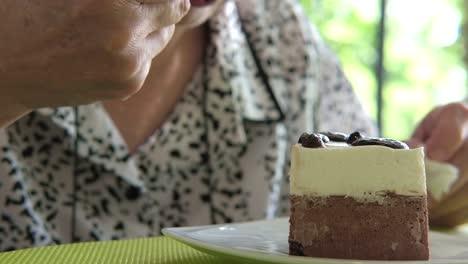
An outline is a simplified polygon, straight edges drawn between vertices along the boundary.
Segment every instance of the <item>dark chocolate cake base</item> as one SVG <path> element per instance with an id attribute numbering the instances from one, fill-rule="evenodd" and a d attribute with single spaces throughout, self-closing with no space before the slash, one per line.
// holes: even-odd
<path id="1" fill-rule="evenodd" d="M 384 197 L 383 203 L 371 202 L 367 203 L 359 202 L 352 198 L 340 196 L 322 198 L 291 195 L 291 213 L 290 222 L 289 245 L 291 255 L 333 258 L 371 260 L 425 260 L 429 259 L 428 236 L 427 201 L 425 197 L 414 197 L 391 195 Z"/>

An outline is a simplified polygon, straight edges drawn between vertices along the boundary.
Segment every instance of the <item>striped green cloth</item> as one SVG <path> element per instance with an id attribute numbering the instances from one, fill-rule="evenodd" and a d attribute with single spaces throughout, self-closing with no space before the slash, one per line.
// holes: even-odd
<path id="1" fill-rule="evenodd" d="M 183 264 L 216 263 L 235 263 L 226 259 L 208 255 L 167 237 L 157 237 L 153 238 L 148 238 L 129 240 L 79 243 L 45 247 L 34 248 L 9 252 L 0 254 L 0 263 L 17 263 L 26 264 L 49 263 L 53 264 L 57 263 L 78 264 L 88 263 L 111 264 L 121 263 L 130 264 L 144 263 L 173 264 L 179 263 Z"/>

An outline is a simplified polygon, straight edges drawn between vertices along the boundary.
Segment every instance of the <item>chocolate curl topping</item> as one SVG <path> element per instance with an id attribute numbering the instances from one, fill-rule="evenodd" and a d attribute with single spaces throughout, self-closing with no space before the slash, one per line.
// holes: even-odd
<path id="1" fill-rule="evenodd" d="M 396 140 L 383 138 L 364 138 L 356 140 L 352 143 L 352 146 L 359 146 L 374 145 L 378 145 L 387 147 L 395 149 L 409 149 L 408 145 L 402 142 Z"/>
<path id="2" fill-rule="evenodd" d="M 347 139 L 346 143 L 350 145 L 355 141 L 359 139 L 361 139 L 365 137 L 358 131 L 356 131 L 349 135 L 348 139 Z"/>
<path id="3" fill-rule="evenodd" d="M 329 140 L 336 142 L 346 142 L 348 138 L 348 135 L 343 133 L 337 132 L 320 132 L 319 134 L 323 135 L 329 138 Z"/>
<path id="4" fill-rule="evenodd" d="M 302 145 L 303 147 L 308 148 L 325 148 L 325 145 L 323 140 L 323 136 L 320 135 L 316 133 L 309 134 L 305 133 L 303 133 L 299 139 L 298 143 Z"/>

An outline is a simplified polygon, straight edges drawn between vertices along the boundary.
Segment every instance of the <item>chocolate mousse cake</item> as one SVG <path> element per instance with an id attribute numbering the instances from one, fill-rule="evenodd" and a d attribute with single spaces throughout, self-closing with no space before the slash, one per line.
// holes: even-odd
<path id="1" fill-rule="evenodd" d="M 291 207 L 289 241 L 290 255 L 348 259 L 375 260 L 425 260 L 429 259 L 428 238 L 428 224 L 426 182 L 424 166 L 424 153 L 422 148 L 409 149 L 407 145 L 395 140 L 363 137 L 358 131 L 350 135 L 329 133 L 302 134 L 298 143 L 291 148 L 290 195 Z"/>

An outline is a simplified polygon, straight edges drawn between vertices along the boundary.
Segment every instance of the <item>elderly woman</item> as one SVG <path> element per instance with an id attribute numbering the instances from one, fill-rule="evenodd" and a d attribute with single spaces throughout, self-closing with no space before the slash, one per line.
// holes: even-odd
<path id="1" fill-rule="evenodd" d="M 368 134 L 376 133 L 373 125 L 357 100 L 335 57 L 331 54 L 294 0 L 192 0 L 190 12 L 178 23 L 178 18 L 185 14 L 187 1 L 141 1 L 127 13 L 115 11 L 124 23 L 144 23 L 135 34 L 119 35 L 127 40 L 124 48 L 114 35 L 89 34 L 94 27 L 109 28 L 112 20 L 98 19 L 104 12 L 100 5 L 114 1 L 87 1 L 87 8 L 73 8 L 73 16 L 96 20 L 65 24 L 71 33 L 59 43 L 46 42 L 18 51 L 14 44 L 10 48 L 19 60 L 10 60 L 0 65 L 0 86 L 3 100 L 2 129 L 0 135 L 1 154 L 0 173 L 0 250 L 4 250 L 79 241 L 115 239 L 158 235 L 162 227 L 207 224 L 268 218 L 288 214 L 288 147 L 304 131 L 318 130 L 361 131 Z M 413 145 L 427 144 L 429 155 L 435 159 L 451 161 L 466 170 L 468 151 L 468 111 L 465 104 L 454 104 L 436 109 L 422 124 L 411 141 Z M 145 20 L 131 20 L 131 15 L 145 6 L 150 10 L 165 9 L 153 18 L 152 31 L 146 31 Z M 107 44 L 102 54 L 95 47 L 95 38 Z M 142 30 L 150 44 L 134 41 Z M 71 107 L 43 108 L 71 104 L 81 106 Z M 157 54 L 150 66 L 143 58 L 152 58 Z M 129 57 L 133 50 L 139 50 L 139 56 Z M 111 56 L 113 50 L 127 56 Z M 86 52 L 78 53 L 83 46 L 90 48 Z M 122 64 L 131 66 L 120 72 Z M 80 105 L 91 101 L 100 101 L 92 104 Z"/>

